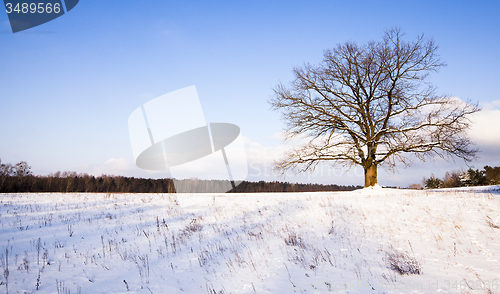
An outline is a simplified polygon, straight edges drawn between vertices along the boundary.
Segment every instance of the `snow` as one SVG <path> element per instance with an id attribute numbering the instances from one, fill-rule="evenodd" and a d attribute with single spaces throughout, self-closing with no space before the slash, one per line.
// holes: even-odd
<path id="1" fill-rule="evenodd" d="M 479 186 L 463 187 L 447 188 L 433 189 L 429 191 L 440 192 L 450 192 L 455 191 L 453 192 L 460 191 L 468 192 L 485 193 L 500 193 L 500 185 L 493 185 L 489 186 Z"/>
<path id="2" fill-rule="evenodd" d="M 500 285 L 500 195 L 484 188 L 470 191 L 414 191 L 375 187 L 349 192 L 228 194 L 100 194 L 83 193 L 23 194 L 0 194 L 0 293 L 20 293 L 319 293 L 479 293 L 498 292 Z M 401 269 L 411 274 L 400 274 L 396 268 Z"/>

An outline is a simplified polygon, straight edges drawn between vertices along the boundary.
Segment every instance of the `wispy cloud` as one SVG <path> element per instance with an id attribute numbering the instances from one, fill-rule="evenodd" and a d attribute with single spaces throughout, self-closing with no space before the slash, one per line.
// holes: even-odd
<path id="1" fill-rule="evenodd" d="M 473 123 L 469 133 L 470 138 L 480 146 L 493 146 L 498 147 L 500 153 L 500 101 L 495 101 L 485 106 L 482 111 L 478 112 L 472 119 Z"/>

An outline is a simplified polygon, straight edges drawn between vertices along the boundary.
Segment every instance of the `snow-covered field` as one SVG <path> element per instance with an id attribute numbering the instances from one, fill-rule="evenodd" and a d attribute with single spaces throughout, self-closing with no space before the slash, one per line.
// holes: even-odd
<path id="1" fill-rule="evenodd" d="M 500 193 L 479 191 L 461 192 L 454 191 L 442 192 L 415 191 L 374 188 L 350 192 L 233 194 L 35 194 L 0 194 L 0 293 L 126 293 L 354 293 L 500 293 Z"/>

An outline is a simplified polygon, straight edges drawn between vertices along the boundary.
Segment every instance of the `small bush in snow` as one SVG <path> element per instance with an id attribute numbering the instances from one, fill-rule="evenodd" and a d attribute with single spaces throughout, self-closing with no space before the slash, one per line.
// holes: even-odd
<path id="1" fill-rule="evenodd" d="M 390 268 L 402 275 L 416 274 L 420 275 L 422 273 L 420 263 L 413 257 L 401 252 L 394 251 L 392 252 L 387 252 L 387 262 Z"/>
<path id="2" fill-rule="evenodd" d="M 189 225 L 186 226 L 185 230 L 190 232 L 194 232 L 201 231 L 203 227 L 202 225 L 197 222 L 197 219 L 192 219 Z"/>
<path id="3" fill-rule="evenodd" d="M 286 245 L 293 246 L 298 246 L 302 248 L 305 248 L 306 246 L 301 237 L 299 236 L 295 233 L 290 233 L 284 240 L 286 244 Z"/>

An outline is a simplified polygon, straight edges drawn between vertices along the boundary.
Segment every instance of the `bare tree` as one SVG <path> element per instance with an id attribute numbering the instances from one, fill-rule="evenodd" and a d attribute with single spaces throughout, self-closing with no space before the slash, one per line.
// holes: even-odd
<path id="1" fill-rule="evenodd" d="M 1 191 L 7 178 L 11 176 L 13 173 L 13 168 L 11 164 L 2 164 L 0 158 L 0 189 Z"/>
<path id="2" fill-rule="evenodd" d="M 476 106 L 452 97 L 435 95 L 435 88 L 426 81 L 427 76 L 445 65 L 436 53 L 437 46 L 432 39 L 426 39 L 421 35 L 409 42 L 402 40 L 404 34 L 398 29 L 391 29 L 386 32 L 382 40 L 361 45 L 351 42 L 337 45 L 334 49 L 325 51 L 323 61 L 317 66 L 306 64 L 293 70 L 295 78 L 288 87 L 280 83 L 274 90 L 275 94 L 270 101 L 274 109 L 280 111 L 286 124 L 286 140 L 305 135 L 309 137 L 308 143 L 287 153 L 284 158 L 276 163 L 275 168 L 283 173 L 292 168 L 300 172 L 312 170 L 322 161 L 333 161 L 349 167 L 356 165 L 363 166 L 365 173 L 365 187 L 377 185 L 377 169 L 379 165 L 393 170 L 399 161 L 408 167 L 414 159 L 423 160 L 436 155 L 445 158 L 456 156 L 468 161 L 476 157 L 477 150 L 469 148 L 472 144 L 465 132 L 470 124 L 469 115 L 481 110 Z"/>
<path id="3" fill-rule="evenodd" d="M 18 177 L 24 177 L 30 175 L 32 175 L 31 168 L 25 161 L 21 161 L 14 166 L 14 175 Z"/>

